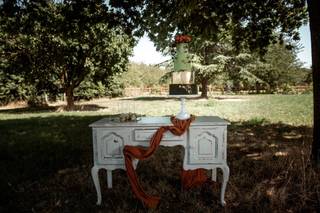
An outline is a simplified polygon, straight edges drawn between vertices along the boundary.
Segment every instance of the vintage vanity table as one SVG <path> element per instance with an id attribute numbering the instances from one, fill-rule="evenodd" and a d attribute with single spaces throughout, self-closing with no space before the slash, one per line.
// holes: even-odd
<path id="1" fill-rule="evenodd" d="M 121 122 L 105 118 L 95 122 L 90 125 L 92 128 L 94 165 L 91 172 L 97 194 L 97 205 L 101 205 L 101 192 L 98 171 L 101 169 L 107 169 L 107 180 L 108 188 L 112 188 L 112 171 L 116 169 L 125 169 L 123 151 L 124 145 L 134 145 L 149 146 L 149 141 L 158 128 L 162 126 L 172 125 L 169 117 L 140 117 L 137 121 L 125 122 Z M 183 162 L 183 168 L 186 170 L 201 168 L 212 170 L 212 180 L 216 181 L 216 168 L 222 169 L 223 177 L 220 200 L 224 206 L 224 196 L 227 182 L 229 178 L 229 168 L 227 164 L 227 128 L 228 122 L 216 116 L 198 116 L 191 124 L 188 130 L 183 135 L 179 136 L 174 135 L 170 132 L 165 133 L 160 145 L 167 146 L 183 145 L 185 152 Z"/>

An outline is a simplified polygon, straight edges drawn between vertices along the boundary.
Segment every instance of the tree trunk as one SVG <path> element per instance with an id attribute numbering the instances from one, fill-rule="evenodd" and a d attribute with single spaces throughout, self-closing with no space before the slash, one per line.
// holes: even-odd
<path id="1" fill-rule="evenodd" d="M 320 54 L 320 15 L 319 11 L 320 5 L 320 0 L 307 0 L 310 24 L 311 39 L 312 55 L 312 63 L 313 85 L 313 90 L 314 112 L 314 119 L 312 153 L 312 159 L 315 167 L 320 168 L 320 58 L 319 60 Z"/>
<path id="2" fill-rule="evenodd" d="M 70 85 L 69 87 L 67 87 L 65 91 L 67 102 L 67 109 L 70 110 L 74 108 L 74 102 L 73 89 Z"/>
<path id="3" fill-rule="evenodd" d="M 204 78 L 202 78 L 201 83 L 201 98 L 208 98 L 208 79 Z"/>

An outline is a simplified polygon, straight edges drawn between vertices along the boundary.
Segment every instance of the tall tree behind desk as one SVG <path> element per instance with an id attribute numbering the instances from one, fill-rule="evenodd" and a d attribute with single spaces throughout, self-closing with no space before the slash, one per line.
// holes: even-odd
<path id="1" fill-rule="evenodd" d="M 313 89 L 314 111 L 314 126 L 313 137 L 312 154 L 312 158 L 314 163 L 317 168 L 320 168 L 320 57 L 320 15 L 319 11 L 320 7 L 320 0 L 308 0 L 308 7 L 310 26 L 311 37 L 312 57 L 313 84 Z"/>

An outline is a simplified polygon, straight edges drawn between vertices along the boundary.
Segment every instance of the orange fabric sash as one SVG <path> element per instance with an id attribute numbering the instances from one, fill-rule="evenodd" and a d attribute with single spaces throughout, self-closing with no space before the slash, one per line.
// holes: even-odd
<path id="1" fill-rule="evenodd" d="M 164 133 L 168 130 L 174 134 L 180 136 L 189 128 L 190 124 L 195 118 L 193 115 L 190 119 L 184 120 L 179 120 L 174 117 L 171 117 L 171 121 L 173 124 L 173 126 L 164 126 L 159 128 L 153 136 L 150 142 L 150 146 L 148 148 L 144 148 L 133 146 L 126 145 L 123 151 L 125 159 L 126 172 L 133 192 L 147 207 L 152 208 L 156 208 L 161 198 L 157 196 L 152 196 L 145 193 L 143 189 L 138 180 L 137 175 L 133 167 L 132 161 L 135 159 L 143 160 L 149 158 L 156 150 L 160 143 Z M 202 184 L 208 179 L 206 175 L 206 171 L 203 169 L 197 169 L 195 170 L 182 171 L 181 174 L 182 185 L 184 189 L 188 189 Z"/>

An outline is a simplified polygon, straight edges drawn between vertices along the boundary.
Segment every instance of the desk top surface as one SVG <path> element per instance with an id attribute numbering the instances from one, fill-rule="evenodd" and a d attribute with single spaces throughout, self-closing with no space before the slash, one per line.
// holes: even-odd
<path id="1" fill-rule="evenodd" d="M 99 120 L 89 125 L 91 127 L 119 127 L 123 126 L 128 127 L 136 127 L 140 126 L 144 127 L 153 126 L 157 127 L 164 126 L 172 125 L 171 120 L 170 122 L 170 117 L 162 116 L 164 117 L 156 117 L 152 116 L 154 117 L 138 117 L 137 121 L 120 122 L 118 118 L 112 118 L 110 117 Z M 206 125 L 210 126 L 213 125 L 220 126 L 224 126 L 230 124 L 227 121 L 220 118 L 216 116 L 197 116 L 195 120 L 191 124 L 191 126 L 201 126 Z"/>

